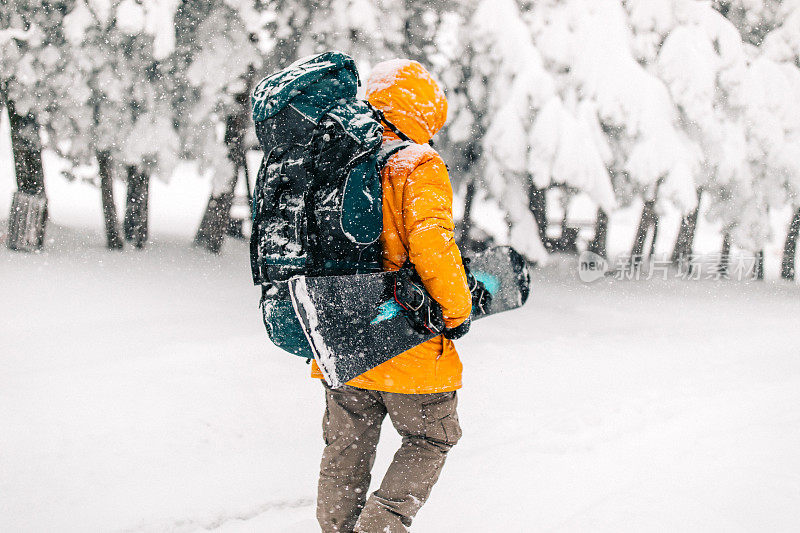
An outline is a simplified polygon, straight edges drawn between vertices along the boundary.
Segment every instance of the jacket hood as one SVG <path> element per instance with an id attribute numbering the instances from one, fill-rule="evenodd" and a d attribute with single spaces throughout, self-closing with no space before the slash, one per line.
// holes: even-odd
<path id="1" fill-rule="evenodd" d="M 383 112 L 388 120 L 417 143 L 422 144 L 427 143 L 444 124 L 447 116 L 447 101 L 443 91 L 427 70 L 419 62 L 405 59 L 395 59 L 378 63 L 373 69 L 366 83 L 366 93 L 368 101 Z"/>

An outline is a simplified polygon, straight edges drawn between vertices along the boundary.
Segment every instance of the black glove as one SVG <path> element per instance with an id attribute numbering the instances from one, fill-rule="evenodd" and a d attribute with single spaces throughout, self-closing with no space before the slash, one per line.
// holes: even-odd
<path id="1" fill-rule="evenodd" d="M 463 337 L 469 331 L 471 324 L 471 317 L 468 317 L 463 323 L 458 326 L 454 328 L 445 328 L 442 333 L 444 337 L 450 340 L 454 340 Z"/>
<path id="2" fill-rule="evenodd" d="M 468 285 L 472 298 L 473 315 L 479 316 L 480 315 L 488 314 L 492 300 L 492 296 L 483 283 L 475 278 L 472 274 L 469 267 L 470 258 L 463 258 L 463 264 L 466 275 Z"/>
<path id="3" fill-rule="evenodd" d="M 432 333 L 436 335 L 441 334 L 445 327 L 443 315 L 441 306 L 427 293 L 421 280 L 414 267 L 410 262 L 406 261 L 403 267 L 397 272 L 394 287 L 394 298 L 403 309 L 406 317 L 414 330 L 422 334 Z"/>

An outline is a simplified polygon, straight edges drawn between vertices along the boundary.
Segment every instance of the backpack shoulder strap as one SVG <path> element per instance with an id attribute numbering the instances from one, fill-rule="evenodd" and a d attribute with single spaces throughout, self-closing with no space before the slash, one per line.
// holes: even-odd
<path id="1" fill-rule="evenodd" d="M 413 141 L 395 140 L 383 144 L 378 154 L 377 162 L 379 170 L 382 170 L 390 158 L 398 152 L 406 148 L 415 144 Z"/>

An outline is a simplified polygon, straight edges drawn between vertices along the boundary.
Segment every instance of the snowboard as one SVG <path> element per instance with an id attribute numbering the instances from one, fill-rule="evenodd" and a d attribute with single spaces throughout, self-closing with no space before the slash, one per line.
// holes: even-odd
<path id="1" fill-rule="evenodd" d="M 436 336 L 432 334 L 422 334 L 413 329 L 392 295 L 396 272 L 387 271 L 378 273 L 319 277 L 295 276 L 289 280 L 289 292 L 294 309 L 320 369 L 329 385 L 334 388 L 400 354 Z M 469 266 L 472 273 L 493 296 L 488 313 L 479 315 L 473 310 L 473 320 L 521 307 L 527 300 L 530 289 L 530 277 L 526 260 L 511 247 L 494 247 L 472 257 Z"/>

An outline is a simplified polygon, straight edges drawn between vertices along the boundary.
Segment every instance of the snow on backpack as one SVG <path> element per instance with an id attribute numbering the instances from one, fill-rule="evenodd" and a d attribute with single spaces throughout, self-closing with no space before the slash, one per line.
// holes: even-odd
<path id="1" fill-rule="evenodd" d="M 261 304 L 266 328 L 272 341 L 286 351 L 309 358 L 313 357 L 289 301 L 286 281 L 292 276 L 302 274 L 313 276 L 352 274 L 381 270 L 379 237 L 382 230 L 382 203 L 380 171 L 391 155 L 410 144 L 408 140 L 382 146 L 382 113 L 356 97 L 359 79 L 355 64 L 350 56 L 337 52 L 327 52 L 302 59 L 262 80 L 252 95 L 253 118 L 264 155 L 255 186 L 252 209 L 253 223 L 250 247 L 251 266 L 254 284 L 262 286 Z"/>

